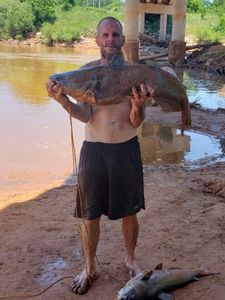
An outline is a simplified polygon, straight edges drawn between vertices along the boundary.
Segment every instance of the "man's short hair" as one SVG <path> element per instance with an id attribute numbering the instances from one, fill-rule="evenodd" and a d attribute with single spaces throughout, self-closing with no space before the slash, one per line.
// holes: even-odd
<path id="1" fill-rule="evenodd" d="M 106 16 L 108 17 L 105 17 L 98 22 L 97 27 L 97 34 L 99 29 L 99 28 L 102 23 L 106 20 L 111 20 L 116 22 L 119 26 L 121 30 L 121 33 L 123 33 L 123 27 L 120 21 L 117 19 L 111 16 Z"/>

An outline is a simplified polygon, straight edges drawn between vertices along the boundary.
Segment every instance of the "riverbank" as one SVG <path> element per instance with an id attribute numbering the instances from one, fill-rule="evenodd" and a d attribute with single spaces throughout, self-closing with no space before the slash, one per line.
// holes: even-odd
<path id="1" fill-rule="evenodd" d="M 53 47 L 66 47 L 84 49 L 96 49 L 98 48 L 95 42 L 95 39 L 93 38 L 81 38 L 79 42 L 77 41 L 69 45 L 66 43 L 54 43 L 50 45 L 45 44 L 42 38 L 40 32 L 33 37 L 27 38 L 29 39 L 21 40 L 11 39 L 3 41 L 0 41 L 0 45 L 8 45 L 23 46 L 27 46 L 36 47 L 42 45 Z"/>
<path id="2" fill-rule="evenodd" d="M 175 292 L 176 300 L 213 300 L 221 300 L 225 292 L 225 256 L 224 252 L 225 236 L 225 162 L 217 163 L 195 169 L 188 166 L 175 164 L 166 164 L 162 165 L 155 163 L 144 167 L 144 173 L 146 209 L 139 214 L 140 226 L 140 234 L 137 249 L 137 255 L 140 266 L 147 270 L 151 269 L 159 263 L 163 261 L 165 268 L 176 267 L 191 269 L 203 267 L 212 271 L 220 272 L 220 274 L 202 279 Z M 73 218 L 74 196 L 74 191 L 72 187 L 55 185 L 44 188 L 13 194 L 7 194 L 0 200 L 1 206 L 0 216 L 1 224 L 0 266 L 1 272 L 0 296 L 7 295 L 23 295 L 36 293 L 44 289 L 62 276 L 73 276 L 82 269 L 83 259 L 79 239 L 79 222 Z M 103 216 L 101 223 L 101 236 L 97 255 L 101 266 L 97 266 L 99 278 L 94 284 L 92 290 L 82 297 L 82 299 L 115 299 L 117 292 L 128 279 L 127 273 L 123 263 L 124 257 L 123 243 L 120 232 L 121 221 L 109 221 Z M 213 112 L 192 109 L 193 129 L 219 137 L 224 150 L 225 114 L 224 109 Z M 170 126 L 177 125 L 180 121 L 180 113 L 162 113 L 158 107 L 147 107 L 145 122 L 152 122 Z M 38 297 L 38 299 L 58 300 L 63 299 L 80 299 L 80 296 L 74 295 L 69 290 L 70 279 L 65 279 Z M 116 281 L 103 271 L 101 267 L 118 280 Z"/>
<path id="3" fill-rule="evenodd" d="M 186 54 L 186 58 L 183 67 L 185 68 L 189 68 L 205 70 L 207 72 L 212 72 L 219 75 L 225 75 L 225 45 L 223 44 L 213 45 L 209 45 L 205 47 L 204 46 L 191 50 L 187 50 Z M 167 61 L 168 45 L 168 41 L 164 43 L 161 42 L 156 39 L 150 39 L 145 43 L 145 46 L 140 46 L 140 57 L 154 57 L 150 61 L 157 64 L 161 59 L 165 64 Z M 75 41 L 74 43 L 69 45 L 66 43 L 54 43 L 49 46 L 53 47 L 68 47 L 78 49 L 98 49 L 94 38 L 87 38 L 82 37 L 79 42 Z M 41 33 L 37 33 L 35 36 L 22 41 L 11 39 L 7 41 L 0 41 L 0 45 L 8 44 L 18 46 L 26 46 L 37 47 L 41 45 L 45 45 L 41 37 Z M 187 36 L 186 38 L 187 46 L 192 46 L 197 43 L 193 36 Z M 164 58 L 159 57 L 162 55 Z"/>

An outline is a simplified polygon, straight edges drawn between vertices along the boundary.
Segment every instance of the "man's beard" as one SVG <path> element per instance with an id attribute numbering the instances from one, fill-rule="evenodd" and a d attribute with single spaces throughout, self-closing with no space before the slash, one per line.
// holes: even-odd
<path id="1" fill-rule="evenodd" d="M 101 55 L 104 59 L 108 61 L 112 61 L 113 58 L 115 54 L 119 51 L 121 51 L 121 47 L 117 47 L 116 49 L 115 47 L 115 52 L 113 53 L 106 53 L 108 52 L 104 50 L 106 49 L 101 49 L 100 52 L 101 50 Z"/>

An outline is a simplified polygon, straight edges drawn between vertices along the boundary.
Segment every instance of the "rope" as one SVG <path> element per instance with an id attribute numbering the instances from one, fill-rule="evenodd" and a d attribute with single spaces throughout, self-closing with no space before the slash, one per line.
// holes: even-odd
<path id="1" fill-rule="evenodd" d="M 75 277 L 73 276 L 64 276 L 56 281 L 40 292 L 32 294 L 22 295 L 18 295 L 0 296 L 0 299 L 15 299 L 28 298 L 35 297 L 39 296 L 44 293 L 56 284 L 61 281 L 67 279 L 72 279 Z M 70 128 L 71 142 L 72 150 L 73 170 L 73 175 L 74 173 L 78 174 L 77 162 L 76 151 L 73 132 L 73 130 L 72 117 L 70 113 Z M 80 204 L 82 216 L 82 220 L 84 227 L 87 233 L 87 227 L 85 221 L 83 217 L 83 207 L 81 199 L 81 193 L 80 188 L 78 182 L 76 183 L 78 184 L 73 186 L 74 192 L 76 192 L 76 185 L 77 187 L 77 191 L 79 194 Z M 122 285 L 122 282 L 121 282 L 111 274 L 103 268 L 96 254 L 95 253 L 95 257 L 98 265 L 104 273 L 105 273 L 110 277 L 121 285 Z M 89 277 L 90 277 L 87 271 L 87 266 L 86 257 L 85 257 L 83 245 L 81 240 L 82 251 L 84 256 L 85 266 L 86 271 L 91 284 L 91 280 Z M 80 232 L 81 232 L 81 225 L 79 219 L 80 218 L 77 218 Z"/>
<path id="2" fill-rule="evenodd" d="M 73 132 L 73 128 L 72 117 L 70 113 L 70 124 L 71 142 L 72 151 L 73 169 L 73 175 L 75 171 L 75 173 L 78 174 L 77 159 L 76 154 L 76 150 L 74 140 Z M 84 215 L 82 199 L 81 191 L 80 188 L 78 180 L 77 183 L 77 192 L 79 193 L 79 197 L 82 217 L 82 222 L 86 231 L 87 232 L 88 232 L 87 227 L 85 221 L 83 217 Z M 100 262 L 96 254 L 95 253 L 95 258 L 97 262 L 98 265 L 102 271 L 110 277 L 121 285 L 124 284 L 116 278 L 106 270 L 104 268 Z M 85 267 L 87 275 L 89 276 L 88 272 L 87 271 L 87 266 L 86 257 L 85 257 L 83 245 L 81 240 L 82 253 L 83 253 L 85 263 Z M 78 223 L 80 231 L 81 233 L 81 225 L 78 217 Z M 76 194 L 76 188 L 74 184 L 74 190 Z M 77 205 L 76 208 L 77 210 Z"/>
<path id="3" fill-rule="evenodd" d="M 13 295 L 5 296 L 1 296 L 0 299 L 14 299 L 27 298 L 36 297 L 44 293 L 56 284 L 61 281 L 67 279 L 71 279 L 75 277 L 72 276 L 64 276 L 53 283 L 51 284 L 46 288 L 40 292 L 34 294 L 20 295 Z"/>

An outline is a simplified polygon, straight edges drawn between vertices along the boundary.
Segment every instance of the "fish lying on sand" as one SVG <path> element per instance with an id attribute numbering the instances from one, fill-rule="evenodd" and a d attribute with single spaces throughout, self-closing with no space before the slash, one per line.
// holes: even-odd
<path id="1" fill-rule="evenodd" d="M 144 83 L 146 85 L 148 92 L 148 97 L 155 100 L 162 110 L 171 112 L 178 111 L 182 111 L 182 121 L 181 128 L 182 134 L 186 127 L 190 127 L 191 123 L 191 119 L 190 108 L 187 95 L 186 90 L 182 83 L 173 75 L 159 67 L 140 64 L 125 64 L 125 60 L 120 52 L 114 56 L 111 65 L 98 65 L 58 74 L 50 75 L 50 80 L 60 84 L 63 89 L 63 93 L 73 97 L 74 99 L 88 103 L 102 105 L 119 103 L 126 99 L 131 95 L 132 87 L 140 88 L 140 84 Z"/>
<path id="2" fill-rule="evenodd" d="M 217 274 L 200 269 L 198 269 L 191 271 L 187 271 L 179 269 L 162 270 L 162 263 L 153 271 L 149 272 L 140 272 L 125 285 L 119 292 L 117 296 L 117 300 L 172 300 L 173 298 L 169 292 L 174 290 L 187 284 L 194 281 L 198 280 L 198 276 L 199 277 Z"/>

